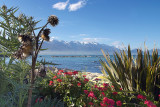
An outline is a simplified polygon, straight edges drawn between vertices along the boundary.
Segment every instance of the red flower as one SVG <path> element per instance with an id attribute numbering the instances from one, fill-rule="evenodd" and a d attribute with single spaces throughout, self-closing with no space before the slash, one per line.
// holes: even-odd
<path id="1" fill-rule="evenodd" d="M 114 88 L 113 84 L 111 87 Z"/>
<path id="2" fill-rule="evenodd" d="M 110 85 L 106 83 L 103 83 L 104 88 L 105 87 L 108 87 Z"/>
<path id="3" fill-rule="evenodd" d="M 100 91 L 103 91 L 103 88 L 102 87 L 98 87 L 99 92 Z"/>
<path id="4" fill-rule="evenodd" d="M 103 98 L 103 103 L 106 103 L 107 101 L 107 104 L 113 106 L 114 104 L 115 103 L 113 99 L 109 99 L 106 97 Z"/>
<path id="5" fill-rule="evenodd" d="M 160 93 L 158 96 L 160 97 Z"/>
<path id="6" fill-rule="evenodd" d="M 73 73 L 71 71 L 63 73 L 66 75 L 70 75 L 70 77 Z"/>
<path id="7" fill-rule="evenodd" d="M 98 88 L 98 86 L 96 85 L 93 86 L 96 88 Z"/>
<path id="8" fill-rule="evenodd" d="M 147 98 L 144 96 L 139 94 L 137 97 L 139 99 L 143 99 L 143 100 Z"/>
<path id="9" fill-rule="evenodd" d="M 83 75 L 83 77 L 86 77 L 86 75 Z"/>
<path id="10" fill-rule="evenodd" d="M 84 93 L 87 94 L 89 93 L 88 90 L 84 90 Z"/>
<path id="11" fill-rule="evenodd" d="M 78 81 L 77 86 L 81 86 L 81 83 L 79 82 Z"/>
<path id="12" fill-rule="evenodd" d="M 148 107 L 156 107 L 158 106 L 154 105 L 154 103 L 148 100 L 147 99 L 144 103 L 145 105 L 146 103 Z"/>
<path id="13" fill-rule="evenodd" d="M 117 95 L 119 93 L 117 92 L 113 92 L 113 95 Z"/>
<path id="14" fill-rule="evenodd" d="M 118 101 L 116 102 L 117 106 L 122 106 L 122 102 L 120 101 Z"/>
<path id="15" fill-rule="evenodd" d="M 62 82 L 62 80 L 61 79 L 57 79 L 58 82 Z"/>
<path id="16" fill-rule="evenodd" d="M 105 93 L 104 92 L 100 93 L 104 96 L 105 96 Z"/>
<path id="17" fill-rule="evenodd" d="M 53 79 L 56 79 L 57 77 L 58 76 L 54 76 Z"/>
<path id="18" fill-rule="evenodd" d="M 99 81 L 101 79 L 96 78 L 95 81 Z"/>
<path id="19" fill-rule="evenodd" d="M 57 75 L 61 75 L 63 73 L 59 72 L 58 71 Z"/>
<path id="20" fill-rule="evenodd" d="M 106 107 L 108 106 L 104 103 L 102 102 L 100 103 L 101 107 Z"/>
<path id="21" fill-rule="evenodd" d="M 90 91 L 89 95 L 88 93 L 88 97 L 95 98 L 96 99 L 95 95 L 94 95 L 93 91 Z"/>
<path id="22" fill-rule="evenodd" d="M 78 71 L 74 71 L 72 72 L 73 74 L 74 75 L 78 74 Z"/>
<path id="23" fill-rule="evenodd" d="M 42 98 L 38 98 L 34 101 L 36 102 L 34 103 L 41 102 L 44 100 Z"/>
<path id="24" fill-rule="evenodd" d="M 65 72 L 62 70 L 57 71 L 60 73 L 61 73 Z"/>
<path id="25" fill-rule="evenodd" d="M 49 81 L 49 85 L 52 85 L 53 83 L 53 81 Z"/>
<path id="26" fill-rule="evenodd" d="M 91 102 L 89 102 L 89 105 L 93 105 L 93 103 Z"/>
<path id="27" fill-rule="evenodd" d="M 84 80 L 84 82 L 88 82 L 89 81 L 86 77 Z"/>
<path id="28" fill-rule="evenodd" d="M 119 89 L 122 90 L 122 88 Z"/>

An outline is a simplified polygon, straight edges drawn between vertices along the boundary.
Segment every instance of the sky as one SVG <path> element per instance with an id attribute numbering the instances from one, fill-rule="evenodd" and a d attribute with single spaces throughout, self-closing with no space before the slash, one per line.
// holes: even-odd
<path id="1" fill-rule="evenodd" d="M 8 7 L 14 6 L 19 8 L 18 14 L 24 13 L 28 16 L 33 16 L 37 20 L 42 20 L 36 27 L 42 26 L 46 23 L 49 16 L 52 15 L 56 15 L 59 19 L 59 26 L 53 27 L 49 25 L 46 27 L 51 28 L 51 32 L 50 36 L 55 39 L 60 40 L 69 41 L 92 42 L 96 42 L 113 46 L 120 48 L 126 47 L 129 43 L 132 49 L 139 48 L 144 48 L 144 42 L 149 49 L 156 47 L 156 48 L 160 48 L 160 0 L 0 0 L 0 7 L 4 4 Z"/>

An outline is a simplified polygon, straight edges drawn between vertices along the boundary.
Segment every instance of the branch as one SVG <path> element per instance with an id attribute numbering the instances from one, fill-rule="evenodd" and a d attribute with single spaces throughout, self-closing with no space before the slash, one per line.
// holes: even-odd
<path id="1" fill-rule="evenodd" d="M 40 37 L 41 33 L 47 25 L 49 22 L 46 23 L 41 29 L 38 34 L 36 38 L 36 51 L 35 52 L 37 51 L 38 48 L 38 41 L 39 41 L 39 37 Z M 36 54 L 36 53 L 35 54 Z"/>
<path id="2" fill-rule="evenodd" d="M 37 56 L 39 52 L 39 51 L 41 48 L 44 41 L 44 39 L 43 39 L 37 50 L 34 52 L 36 53 L 35 56 Z"/>

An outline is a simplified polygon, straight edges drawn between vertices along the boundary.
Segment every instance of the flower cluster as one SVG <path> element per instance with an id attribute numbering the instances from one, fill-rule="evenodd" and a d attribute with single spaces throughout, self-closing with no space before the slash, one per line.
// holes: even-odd
<path id="1" fill-rule="evenodd" d="M 96 79 L 96 83 L 94 83 L 90 81 L 86 77 L 86 75 L 84 75 L 80 72 L 76 71 L 71 72 L 73 71 L 64 72 L 63 70 L 59 70 L 56 74 L 53 74 L 51 78 L 48 81 L 48 89 L 45 87 L 43 91 L 44 94 L 46 89 L 47 93 L 46 95 L 53 97 L 53 98 L 59 96 L 67 105 L 68 106 L 74 105 L 74 106 L 93 107 L 122 107 L 124 102 L 127 106 L 127 103 L 130 103 L 129 97 L 133 97 L 125 94 L 125 92 L 121 89 L 123 88 L 119 88 L 118 91 L 116 89 L 112 84 L 104 83 L 99 82 L 99 79 Z M 144 106 L 145 105 L 149 107 L 156 107 L 156 105 L 149 100 L 147 100 L 147 97 L 143 95 L 139 94 L 136 97 L 138 103 L 136 104 Z M 49 92 L 50 90 L 50 94 Z"/>

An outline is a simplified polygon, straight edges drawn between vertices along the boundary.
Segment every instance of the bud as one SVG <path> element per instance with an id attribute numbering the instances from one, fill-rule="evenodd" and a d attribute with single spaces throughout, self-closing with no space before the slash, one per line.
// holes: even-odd
<path id="1" fill-rule="evenodd" d="M 2 8 L 5 12 L 7 10 L 7 6 L 6 5 L 2 5 L 1 9 Z"/>
<path id="2" fill-rule="evenodd" d="M 49 36 L 50 32 L 51 34 L 50 29 L 49 30 L 48 28 L 44 30 L 41 36 L 42 39 L 46 41 L 49 41 L 50 37 Z"/>
<path id="3" fill-rule="evenodd" d="M 52 15 L 48 18 L 48 21 L 53 27 L 57 25 L 58 25 L 59 21 L 57 17 L 58 16 Z"/>

